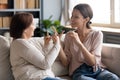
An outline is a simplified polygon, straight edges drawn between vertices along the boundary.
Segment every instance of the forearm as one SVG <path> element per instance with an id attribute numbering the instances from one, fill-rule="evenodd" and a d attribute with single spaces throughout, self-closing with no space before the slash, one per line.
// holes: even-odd
<path id="1" fill-rule="evenodd" d="M 81 43 L 80 45 L 79 43 L 80 50 L 82 51 L 85 61 L 87 64 L 92 66 L 95 65 L 95 56 L 87 50 L 85 46 Z"/>
<path id="2" fill-rule="evenodd" d="M 61 47 L 59 55 L 59 58 L 63 65 L 66 67 L 68 66 L 67 56 L 66 56 L 62 47 Z"/>
<path id="3" fill-rule="evenodd" d="M 60 49 L 60 43 L 58 42 L 51 46 L 52 48 L 48 51 L 46 52 L 48 53 L 41 53 L 41 51 L 39 51 L 36 47 L 33 51 L 33 49 L 30 49 L 29 53 L 32 53 L 30 54 L 32 55 L 29 54 L 29 56 L 33 57 L 34 55 L 34 59 L 33 59 L 29 57 L 27 58 L 29 62 L 30 62 L 38 67 L 40 67 L 42 69 L 46 69 L 51 68 L 51 67 L 53 64 L 59 53 Z M 47 54 L 45 55 L 42 54 Z M 36 50 L 35 51 L 35 49 L 36 49 Z M 45 50 L 46 50 L 46 49 L 45 48 Z"/>
<path id="4" fill-rule="evenodd" d="M 45 58 L 46 60 L 46 62 L 48 66 L 52 66 L 52 65 L 59 54 L 60 48 L 61 47 L 59 42 L 55 43 L 57 44 L 54 44 L 53 48 L 51 50 Z"/>

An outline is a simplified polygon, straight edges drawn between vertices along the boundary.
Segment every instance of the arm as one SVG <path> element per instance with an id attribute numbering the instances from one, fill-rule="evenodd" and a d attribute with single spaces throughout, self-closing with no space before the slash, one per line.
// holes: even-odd
<path id="1" fill-rule="evenodd" d="M 82 44 L 78 44 L 80 48 L 81 52 L 82 51 L 85 61 L 85 63 L 91 66 L 95 65 L 95 57 L 92 53 L 87 50 L 85 46 L 81 43 Z"/>
<path id="2" fill-rule="evenodd" d="M 92 42 L 93 40 L 92 44 L 93 42 L 91 52 L 91 54 L 92 52 L 95 57 L 95 63 L 96 61 L 95 65 L 100 65 L 101 63 L 101 55 L 102 47 L 103 39 L 103 35 L 101 31 L 99 31 L 95 32 L 95 34 L 93 36 Z"/>
<path id="3" fill-rule="evenodd" d="M 95 58 L 93 54 L 87 50 L 87 49 L 80 40 L 77 33 L 74 33 L 73 40 L 74 38 L 77 45 L 78 45 L 80 49 L 78 50 L 82 51 L 83 57 L 84 55 L 85 63 L 91 66 L 93 66 L 95 63 Z"/>
<path id="4" fill-rule="evenodd" d="M 50 52 L 51 53 L 47 53 L 49 54 L 45 56 L 45 54 L 43 53 L 34 46 L 28 43 L 29 42 L 22 41 L 18 41 L 16 45 L 17 48 L 16 49 L 18 48 L 19 50 L 18 49 L 19 56 L 20 56 L 27 61 L 32 64 L 36 66 L 37 67 L 41 68 L 42 69 L 46 69 L 51 67 L 56 58 L 59 53 L 60 47 L 59 38 L 52 48 Z"/>
<path id="5" fill-rule="evenodd" d="M 66 56 L 64 51 L 62 47 L 62 45 L 60 49 L 59 57 L 63 65 L 66 67 L 68 66 L 67 56 Z"/>
<path id="6" fill-rule="evenodd" d="M 74 39 L 75 43 L 79 46 L 81 52 L 82 51 L 82 54 L 83 54 L 85 61 L 85 63 L 88 64 L 88 65 L 93 66 L 96 64 L 96 55 L 95 54 L 100 53 L 101 48 L 99 46 L 101 46 L 102 36 L 101 33 L 98 32 L 96 33 L 95 33 L 95 37 L 94 36 L 92 41 L 93 41 L 92 44 L 90 45 L 92 50 L 91 51 L 88 51 L 88 49 L 83 45 L 83 43 L 80 41 L 80 38 L 78 37 L 78 34 L 73 32 L 71 35 L 71 39 Z M 93 45 L 93 44 L 95 44 Z M 91 45 L 92 45 L 92 46 Z M 98 52 L 97 52 L 98 51 Z"/>
<path id="7" fill-rule="evenodd" d="M 62 64 L 66 67 L 68 67 L 71 56 L 69 50 L 70 52 L 69 48 L 70 44 L 69 46 L 69 41 L 67 35 L 67 33 L 64 39 L 64 40 L 61 41 L 61 47 L 59 55 L 60 60 Z"/>

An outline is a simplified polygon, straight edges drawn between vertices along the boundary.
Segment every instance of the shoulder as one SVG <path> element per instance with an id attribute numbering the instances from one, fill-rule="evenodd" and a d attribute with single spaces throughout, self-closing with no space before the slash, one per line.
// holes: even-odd
<path id="1" fill-rule="evenodd" d="M 12 41 L 12 44 L 21 43 L 26 43 L 28 41 L 24 39 L 16 39 Z"/>
<path id="2" fill-rule="evenodd" d="M 28 40 L 30 41 L 40 41 L 44 40 L 44 37 L 33 37 Z"/>
<path id="3" fill-rule="evenodd" d="M 13 40 L 11 44 L 11 47 L 17 48 L 20 47 L 18 48 L 22 47 L 21 48 L 29 47 L 30 44 L 29 44 L 28 40 L 22 39 L 15 39 L 17 40 Z"/>
<path id="4" fill-rule="evenodd" d="M 95 36 L 103 36 L 103 35 L 102 31 L 93 29 L 92 31 L 92 35 Z"/>

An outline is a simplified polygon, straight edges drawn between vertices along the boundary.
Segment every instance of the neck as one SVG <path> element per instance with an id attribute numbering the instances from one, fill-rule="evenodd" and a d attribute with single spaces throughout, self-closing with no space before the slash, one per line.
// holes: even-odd
<path id="1" fill-rule="evenodd" d="M 23 39 L 29 39 L 29 37 L 27 37 L 24 33 L 22 36 Z"/>
<path id="2" fill-rule="evenodd" d="M 87 35 L 90 31 L 90 29 L 85 28 L 83 29 L 78 29 L 77 31 L 78 35 L 83 37 L 87 36 Z"/>

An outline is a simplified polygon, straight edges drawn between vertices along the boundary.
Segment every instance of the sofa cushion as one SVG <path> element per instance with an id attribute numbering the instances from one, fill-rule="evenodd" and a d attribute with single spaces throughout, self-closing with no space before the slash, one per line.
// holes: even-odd
<path id="1" fill-rule="evenodd" d="M 9 42 L 5 37 L 1 36 L 0 37 L 0 80 L 13 80 L 13 78 L 10 64 L 9 57 L 9 49 L 10 47 Z"/>
<path id="2" fill-rule="evenodd" d="M 116 73 L 119 77 L 120 75 L 120 70 L 119 66 L 120 62 L 120 45 L 114 44 L 103 44 L 102 55 L 102 61 L 103 63 L 111 72 Z"/>
<path id="3" fill-rule="evenodd" d="M 54 72 L 55 76 L 60 76 L 58 77 L 68 75 L 68 69 L 63 66 L 59 60 L 58 60 L 56 61 L 55 61 L 52 67 L 52 71 Z"/>

